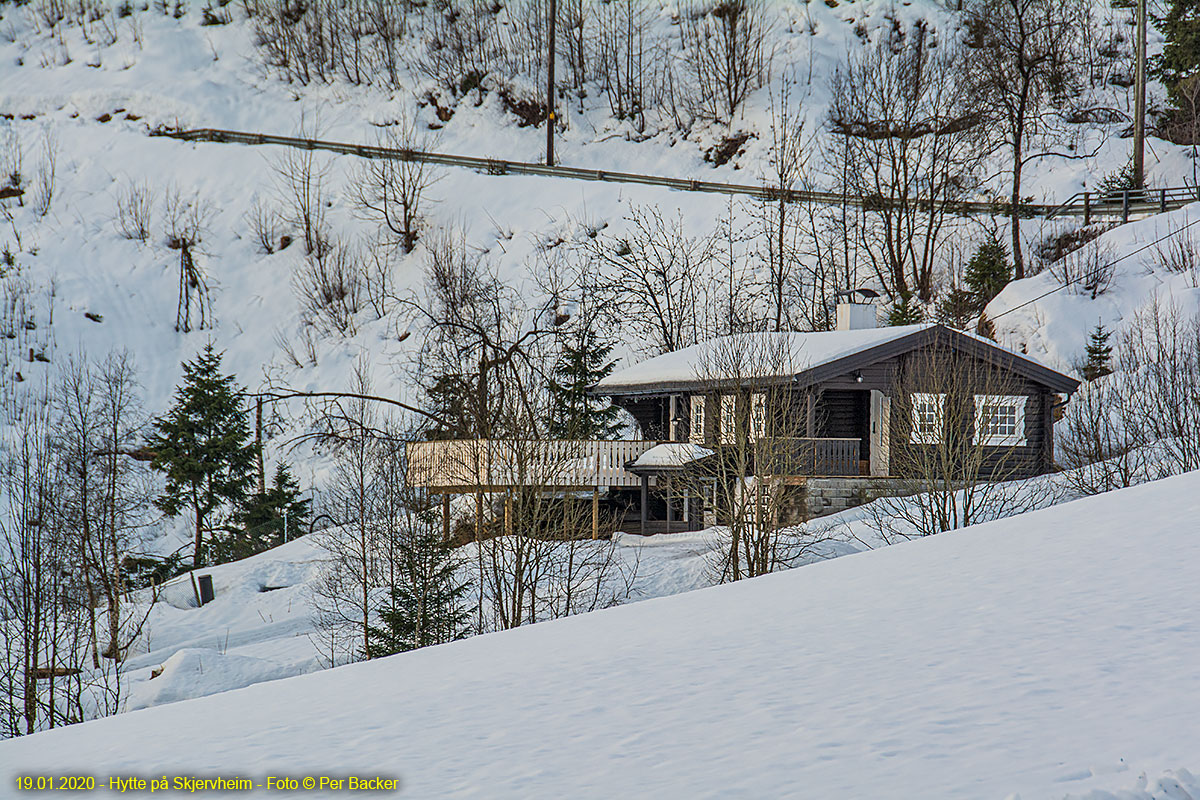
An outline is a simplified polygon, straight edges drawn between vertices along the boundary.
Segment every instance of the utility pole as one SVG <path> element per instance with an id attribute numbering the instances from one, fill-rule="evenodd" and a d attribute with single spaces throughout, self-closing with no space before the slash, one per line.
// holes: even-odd
<path id="1" fill-rule="evenodd" d="M 1147 34 L 1146 11 L 1146 0 L 1137 0 L 1136 29 L 1136 62 L 1134 138 L 1132 163 L 1134 184 L 1133 188 L 1140 189 L 1144 187 L 1144 151 L 1146 100 L 1146 40 Z"/>
<path id="2" fill-rule="evenodd" d="M 547 66 L 548 76 L 547 92 L 546 153 L 546 166 L 554 166 L 554 129 L 556 117 L 555 110 L 555 67 L 556 53 L 555 48 L 556 26 L 556 0 L 549 0 L 548 33 L 548 62 Z"/>

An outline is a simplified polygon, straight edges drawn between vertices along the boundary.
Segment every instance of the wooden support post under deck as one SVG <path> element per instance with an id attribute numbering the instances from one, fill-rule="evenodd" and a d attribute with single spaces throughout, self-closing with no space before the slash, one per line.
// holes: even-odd
<path id="1" fill-rule="evenodd" d="M 668 481 L 665 491 L 666 517 L 666 532 L 670 534 L 673 517 L 671 505 L 671 499 L 670 484 Z"/>
<path id="2" fill-rule="evenodd" d="M 598 539 L 599 505 L 599 487 L 593 487 L 592 500 L 592 539 Z"/>
<path id="3" fill-rule="evenodd" d="M 512 500 L 511 493 L 505 492 L 504 521 L 504 528 L 505 534 L 511 536 L 512 534 Z"/>
<path id="4" fill-rule="evenodd" d="M 477 543 L 480 543 L 482 539 L 482 526 L 483 508 L 482 493 L 477 491 L 476 494 L 476 508 L 475 531 L 475 538 Z"/>
<path id="5" fill-rule="evenodd" d="M 442 497 L 443 531 L 443 541 L 449 542 L 451 533 L 450 512 L 450 497 L 449 493 L 444 493 Z"/>
<path id="6" fill-rule="evenodd" d="M 649 477 L 644 474 L 641 478 L 641 534 L 646 536 L 648 519 L 648 489 Z"/>

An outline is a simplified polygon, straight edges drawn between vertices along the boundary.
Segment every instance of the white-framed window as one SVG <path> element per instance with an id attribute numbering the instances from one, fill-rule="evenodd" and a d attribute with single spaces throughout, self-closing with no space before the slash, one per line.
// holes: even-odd
<path id="1" fill-rule="evenodd" d="M 719 440 L 721 444 L 732 444 L 736 442 L 737 425 L 736 412 L 737 396 L 733 394 L 725 394 L 720 397 Z"/>
<path id="2" fill-rule="evenodd" d="M 751 395 L 751 415 L 750 419 L 752 440 L 756 440 L 767 436 L 766 413 L 766 397 L 765 393 L 755 393 Z"/>
<path id="3" fill-rule="evenodd" d="M 911 397 L 912 411 L 912 428 L 910 438 L 912 444 L 939 444 L 943 440 L 945 395 L 938 393 L 913 393 Z"/>
<path id="4" fill-rule="evenodd" d="M 705 409 L 706 397 L 702 395 L 691 395 L 690 400 L 690 417 L 689 440 L 692 444 L 705 445 Z"/>
<path id="5" fill-rule="evenodd" d="M 975 395 L 974 441 L 977 445 L 990 446 L 1019 446 L 1026 444 L 1025 423 L 1025 411 L 1028 397 L 1024 395 L 1013 396 L 1005 395 Z"/>

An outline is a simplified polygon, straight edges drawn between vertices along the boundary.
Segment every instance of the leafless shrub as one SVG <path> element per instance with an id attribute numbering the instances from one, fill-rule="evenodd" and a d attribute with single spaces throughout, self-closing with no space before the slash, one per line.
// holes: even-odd
<path id="1" fill-rule="evenodd" d="M 1129 321 L 1115 350 L 1115 372 L 1086 384 L 1067 406 L 1061 447 L 1071 487 L 1084 494 L 1094 494 L 1200 468 L 1200 314 L 1185 314 L 1176 303 L 1165 303 L 1155 298 Z"/>
<path id="2" fill-rule="evenodd" d="M 264 203 L 257 195 L 251 205 L 248 215 L 248 222 L 251 230 L 262 252 L 266 254 L 272 254 L 278 243 L 279 216 L 277 211 Z"/>
<path id="3" fill-rule="evenodd" d="M 177 185 L 170 185 L 167 190 L 163 202 L 163 214 L 167 246 L 172 249 L 192 248 L 199 244 L 207 230 L 215 210 L 209 201 L 197 192 L 186 194 Z"/>
<path id="4" fill-rule="evenodd" d="M 57 169 L 58 149 L 57 138 L 47 129 L 42 136 L 42 157 L 34 176 L 32 209 L 40 216 L 48 214 L 56 191 L 57 183 Z"/>
<path id="5" fill-rule="evenodd" d="M 1073 293 L 1090 295 L 1093 300 L 1106 293 L 1111 287 L 1114 279 L 1116 265 L 1111 247 L 1092 241 L 1049 266 L 1049 271 L 1059 284 Z"/>
<path id="6" fill-rule="evenodd" d="M 730 123 L 750 92 L 762 86 L 765 82 L 770 54 L 766 52 L 766 38 L 770 27 L 765 4 L 760 0 L 691 0 L 681 10 L 680 32 L 691 91 L 689 100 L 697 117 Z"/>
<path id="7" fill-rule="evenodd" d="M 360 213 L 367 219 L 379 223 L 392 238 L 389 243 L 399 247 L 405 253 L 412 252 L 419 234 L 423 196 L 427 188 L 439 178 L 427 162 L 398 158 L 366 160 L 356 174 L 353 191 L 354 199 Z M 427 132 L 420 129 L 414 116 L 405 115 L 379 135 L 379 146 L 396 150 L 427 150 L 432 148 L 434 138 Z"/>
<path id="8" fill-rule="evenodd" d="M 360 310 L 364 288 L 364 271 L 360 254 L 357 249 L 332 241 L 329 245 L 306 255 L 294 275 L 294 286 L 301 304 L 306 321 L 327 332 L 349 335 L 354 334 L 356 317 Z"/>
<path id="9" fill-rule="evenodd" d="M 1170 273 L 1187 275 L 1193 287 L 1200 287 L 1200 244 L 1189 229 L 1185 231 L 1173 231 L 1164 239 L 1155 246 L 1155 261 Z"/>
<path id="10" fill-rule="evenodd" d="M 1062 431 L 1060 450 L 1069 485 L 1080 494 L 1090 495 L 1130 486 L 1147 480 L 1150 475 L 1152 455 L 1149 449 L 1152 434 L 1145 422 L 1145 399 L 1135 394 L 1135 385 L 1118 374 L 1103 377 L 1085 384 L 1071 399 L 1066 408 L 1063 422 L 1058 426 Z"/>
<path id="11" fill-rule="evenodd" d="M 1162 449 L 1164 456 L 1160 474 L 1172 474 L 1200 469 L 1200 314 L 1186 314 L 1175 301 L 1164 302 L 1156 298 L 1140 311 L 1126 328 L 1118 347 L 1116 363 L 1117 369 L 1132 384 L 1130 391 L 1142 406 L 1138 418 L 1149 434 L 1148 439 Z"/>
<path id="12" fill-rule="evenodd" d="M 1036 261 L 1033 272 L 1040 273 L 1047 265 L 1057 261 L 1084 246 L 1115 226 L 1115 224 L 1098 223 L 1084 227 L 1071 228 L 1051 233 L 1039 242 L 1035 250 Z"/>
<path id="13" fill-rule="evenodd" d="M 47 29 L 52 29 L 67 17 L 68 9 L 68 4 L 66 0 L 38 0 L 34 7 L 34 11 L 37 20 L 41 22 Z"/>
<path id="14" fill-rule="evenodd" d="M 211 326 L 209 303 L 209 292 L 205 275 L 195 261 L 196 249 L 206 232 L 214 210 L 208 201 L 197 192 L 187 196 L 176 186 L 170 186 L 164 199 L 164 217 L 167 248 L 180 251 L 179 286 L 176 325 L 176 331 L 187 332 L 192 330 L 192 305 L 196 304 L 199 317 L 198 330 Z"/>
<path id="15" fill-rule="evenodd" d="M 0 179 L 5 185 L 21 189 L 25 178 L 23 171 L 24 151 L 20 136 L 15 127 L 8 126 L 0 143 Z"/>
<path id="16" fill-rule="evenodd" d="M 651 19 L 645 0 L 625 0 L 595 6 L 596 23 L 595 40 L 595 70 L 613 116 L 620 120 L 629 120 L 638 132 L 645 131 L 647 123 L 646 112 L 662 102 L 665 88 L 662 78 L 666 69 L 663 48 L 648 40 L 646 32 Z"/>
<path id="17" fill-rule="evenodd" d="M 425 20 L 426 46 L 417 66 L 420 71 L 434 80 L 453 96 L 462 96 L 474 91 L 481 98 L 488 78 L 494 72 L 501 53 L 502 43 L 497 29 L 496 10 L 500 7 L 489 0 L 454 0 L 430 14 Z"/>
<path id="18" fill-rule="evenodd" d="M 315 151 L 287 148 L 273 163 L 277 188 L 287 209 L 287 220 L 302 231 L 306 254 L 322 255 L 327 246 L 327 233 L 325 221 L 325 181 L 328 174 L 328 163 L 319 161 Z M 318 138 L 319 125 L 302 120 L 297 135 L 302 138 Z"/>
<path id="19" fill-rule="evenodd" d="M 151 234 L 152 211 L 154 202 L 153 192 L 148 183 L 130 181 L 117 190 L 116 207 L 116 219 L 118 231 L 127 239 L 146 242 Z"/>

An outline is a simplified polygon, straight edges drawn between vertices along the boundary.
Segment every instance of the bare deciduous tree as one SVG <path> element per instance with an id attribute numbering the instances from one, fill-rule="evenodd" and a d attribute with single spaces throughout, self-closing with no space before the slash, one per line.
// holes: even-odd
<path id="1" fill-rule="evenodd" d="M 837 177 L 846 180 L 843 192 L 863 198 L 864 210 L 859 235 L 880 283 L 890 298 L 900 300 L 915 297 L 927 302 L 933 297 L 937 249 L 949 206 L 972 187 L 977 166 L 977 135 L 980 119 L 960 75 L 963 65 L 960 49 L 942 42 L 937 51 L 930 50 L 931 31 L 921 22 L 908 33 L 901 31 L 849 58 L 832 79 L 831 129 L 844 147 L 845 169 Z"/>
<path id="2" fill-rule="evenodd" d="M 708 240 L 690 236 L 685 231 L 682 217 L 671 220 L 665 219 L 657 208 L 633 207 L 628 219 L 630 230 L 623 237 L 599 236 L 584 243 L 585 251 L 611 283 L 614 301 L 629 328 L 652 354 L 675 351 L 699 341 L 702 304 L 706 282 L 704 266 L 708 259 Z"/>
<path id="3" fill-rule="evenodd" d="M 381 225 L 405 254 L 411 252 L 418 238 L 425 191 L 439 178 L 433 168 L 424 161 L 388 158 L 368 160 L 358 171 L 354 180 L 353 198 L 364 217 Z M 434 137 L 427 132 L 422 132 L 415 117 L 405 115 L 379 134 L 378 146 L 396 150 L 433 150 Z"/>
<path id="4" fill-rule="evenodd" d="M 198 329 L 204 329 L 212 324 L 207 283 L 204 273 L 196 263 L 194 256 L 208 228 L 213 212 L 211 205 L 197 192 L 189 196 L 176 186 L 168 187 L 164 202 L 164 216 L 167 248 L 180 251 L 179 288 L 175 330 L 185 332 L 192 330 L 192 304 L 194 295 L 198 313 Z"/>
<path id="5" fill-rule="evenodd" d="M 968 40 L 975 100 L 987 113 L 994 146 L 1007 152 L 1010 187 L 1009 209 L 1012 254 L 1016 279 L 1024 278 L 1026 273 L 1020 231 L 1023 175 L 1027 164 L 1047 156 L 1084 157 L 1080 152 L 1043 150 L 1043 146 L 1057 144 L 1070 135 L 1057 109 L 1076 89 L 1075 65 L 1077 61 L 1082 4 L 1073 0 L 974 0 L 967 10 Z"/>
<path id="6" fill-rule="evenodd" d="M 765 4 L 758 0 L 692 0 L 681 9 L 680 31 L 691 90 L 689 101 L 696 116 L 727 123 L 732 121 L 750 92 L 762 86 L 766 79 L 770 58 L 766 45 L 770 22 Z"/>
<path id="7" fill-rule="evenodd" d="M 686 501 L 696 498 L 728 532 L 728 541 L 714 566 L 720 581 L 736 581 L 796 565 L 820 546 L 825 536 L 802 526 L 804 512 L 795 505 L 802 492 L 791 478 L 811 474 L 817 468 L 806 408 L 817 406 L 818 394 L 797 389 L 786 380 L 771 381 L 768 376 L 788 376 L 802 372 L 805 367 L 789 344 L 788 335 L 771 332 L 727 337 L 714 342 L 697 365 L 702 387 L 690 402 L 703 404 L 705 411 L 689 419 L 691 442 L 701 442 L 714 454 L 698 461 L 683 484 Z"/>

